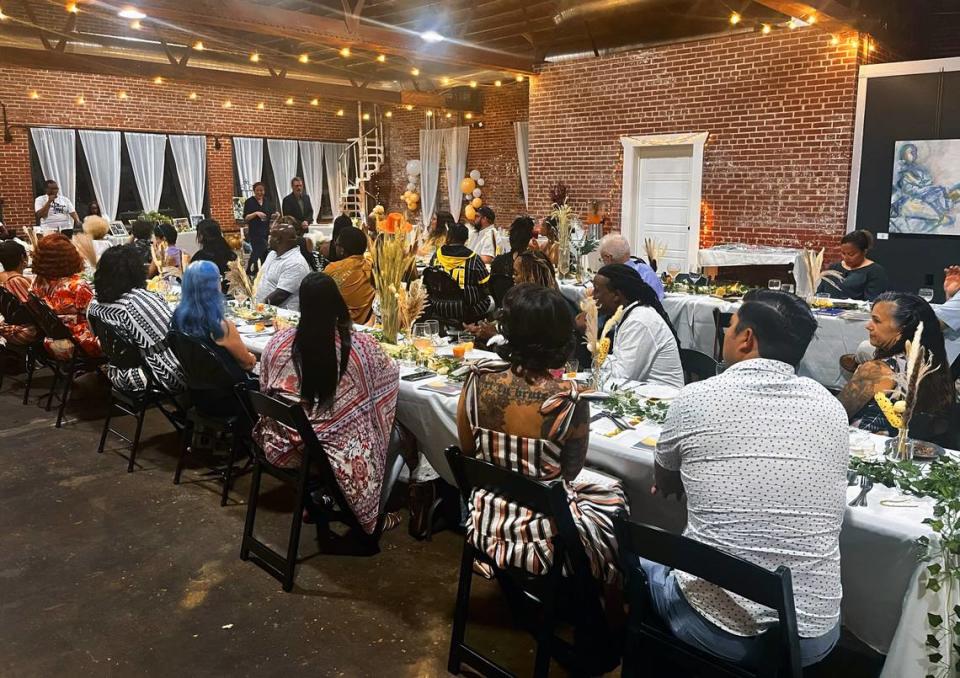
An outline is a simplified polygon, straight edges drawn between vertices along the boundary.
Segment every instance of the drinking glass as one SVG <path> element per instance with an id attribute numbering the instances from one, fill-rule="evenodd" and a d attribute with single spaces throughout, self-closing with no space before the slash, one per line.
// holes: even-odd
<path id="1" fill-rule="evenodd" d="M 467 353 L 474 349 L 476 337 L 472 333 L 466 332 L 462 332 L 458 334 L 458 344 L 464 346 L 464 352 Z"/>
<path id="2" fill-rule="evenodd" d="M 776 291 L 781 290 L 782 285 L 780 280 L 774 279 L 768 280 L 768 289 Z"/>
<path id="3" fill-rule="evenodd" d="M 920 288 L 918 294 L 920 297 L 929 303 L 933 301 L 934 295 L 934 291 L 932 288 L 928 288 Z"/>
<path id="4" fill-rule="evenodd" d="M 415 323 L 412 330 L 413 338 L 413 346 L 420 352 L 426 351 L 429 348 L 433 348 L 433 340 L 429 332 L 429 326 L 427 322 Z"/>
<path id="5" fill-rule="evenodd" d="M 815 300 L 814 305 L 818 307 L 822 306 L 827 308 L 830 304 L 831 294 L 823 292 L 819 292 L 815 294 Z"/>
<path id="6" fill-rule="evenodd" d="M 427 335 L 435 340 L 439 339 L 440 333 L 440 326 L 438 320 L 428 320 L 423 323 L 427 328 Z"/>
<path id="7" fill-rule="evenodd" d="M 571 379 L 576 378 L 579 368 L 579 361 L 575 359 L 566 362 L 564 372 L 564 376 Z"/>
<path id="8" fill-rule="evenodd" d="M 675 263 L 670 263 L 667 268 L 667 271 L 671 278 L 671 279 L 675 279 L 680 271 L 680 266 Z"/>

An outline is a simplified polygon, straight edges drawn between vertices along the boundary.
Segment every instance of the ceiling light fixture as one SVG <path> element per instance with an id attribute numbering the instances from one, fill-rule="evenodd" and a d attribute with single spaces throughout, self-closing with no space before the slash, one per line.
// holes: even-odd
<path id="1" fill-rule="evenodd" d="M 380 63 L 385 63 L 387 59 L 385 54 L 380 54 L 376 57 L 376 61 Z"/>
<path id="2" fill-rule="evenodd" d="M 340 57 L 348 57 L 351 55 L 351 51 L 349 47 L 344 47 L 339 50 Z"/>
<path id="3" fill-rule="evenodd" d="M 126 7 L 118 13 L 119 17 L 127 19 L 137 19 L 135 20 L 145 19 L 147 15 L 134 7 Z"/>
<path id="4" fill-rule="evenodd" d="M 765 35 L 767 35 L 771 33 L 772 29 L 771 25 L 769 24 L 763 24 L 761 29 L 761 33 Z"/>
<path id="5" fill-rule="evenodd" d="M 734 26 L 738 25 L 742 20 L 742 16 L 737 12 L 732 12 L 729 18 L 729 23 Z"/>
<path id="6" fill-rule="evenodd" d="M 202 51 L 206 48 L 205 47 L 202 41 L 198 40 L 192 46 L 194 50 L 198 51 Z"/>
<path id="7" fill-rule="evenodd" d="M 421 38 L 425 41 L 431 43 L 442 42 L 446 38 L 434 30 L 429 30 L 421 33 Z"/>
<path id="8" fill-rule="evenodd" d="M 258 52 L 254 52 L 250 54 L 249 60 L 254 63 L 258 63 L 260 60 L 260 56 Z"/>
<path id="9" fill-rule="evenodd" d="M 319 99 L 317 98 L 313 98 L 310 102 L 311 105 L 314 106 L 318 106 L 319 104 Z"/>
<path id="10" fill-rule="evenodd" d="M 305 64 L 309 63 L 309 55 L 306 53 L 302 53 L 304 54 L 299 55 L 298 60 L 300 63 Z"/>
<path id="11" fill-rule="evenodd" d="M 416 77 L 420 75 L 420 69 L 416 67 L 413 67 L 410 72 L 412 76 Z"/>

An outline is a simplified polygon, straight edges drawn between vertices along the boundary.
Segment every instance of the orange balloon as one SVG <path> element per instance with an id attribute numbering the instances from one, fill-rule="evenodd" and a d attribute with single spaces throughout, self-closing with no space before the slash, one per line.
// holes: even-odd
<path id="1" fill-rule="evenodd" d="M 476 209 L 471 205 L 473 204 L 468 204 L 464 209 L 464 215 L 468 220 L 473 221 L 476 216 Z"/>
<path id="2" fill-rule="evenodd" d="M 472 194 L 473 190 L 476 188 L 476 184 L 475 180 L 469 177 L 467 177 L 462 180 L 460 185 L 461 193 L 466 194 Z"/>
<path id="3" fill-rule="evenodd" d="M 483 202 L 481 198 L 475 198 L 470 202 L 471 206 L 475 209 L 479 209 L 483 204 Z"/>

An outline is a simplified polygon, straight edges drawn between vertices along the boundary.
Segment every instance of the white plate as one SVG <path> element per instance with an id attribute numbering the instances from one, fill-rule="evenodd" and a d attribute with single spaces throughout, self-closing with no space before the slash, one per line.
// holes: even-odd
<path id="1" fill-rule="evenodd" d="M 261 331 L 257 331 L 254 326 L 250 325 L 243 326 L 238 326 L 237 329 L 239 334 L 244 335 L 266 335 L 271 334 L 275 331 L 275 327 L 268 327 Z"/>
<path id="2" fill-rule="evenodd" d="M 676 397 L 680 393 L 678 388 L 657 384 L 646 384 L 637 387 L 634 391 L 637 395 L 646 398 L 650 398 L 662 400 L 670 400 Z"/>

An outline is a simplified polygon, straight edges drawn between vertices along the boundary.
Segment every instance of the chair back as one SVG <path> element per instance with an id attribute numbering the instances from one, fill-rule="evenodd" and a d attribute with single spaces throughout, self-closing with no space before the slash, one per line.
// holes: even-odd
<path id="1" fill-rule="evenodd" d="M 135 369 L 141 367 L 141 357 L 139 349 L 122 331 L 108 324 L 100 318 L 93 316 L 87 316 L 92 331 L 99 341 L 103 353 L 113 367 L 124 370 Z"/>
<path id="2" fill-rule="evenodd" d="M 715 330 L 714 353 L 716 359 L 722 359 L 723 352 L 724 332 L 730 325 L 732 321 L 733 313 L 725 312 L 721 312 L 718 308 L 714 308 L 713 315 Z"/>
<path id="3" fill-rule="evenodd" d="M 637 599 L 636 581 L 645 581 L 637 559 L 642 558 L 682 571 L 776 611 L 779 621 L 777 627 L 766 632 L 768 640 L 760 665 L 768 669 L 781 668 L 779 675 L 802 676 L 798 632 L 791 574 L 790 569 L 782 566 L 772 572 L 762 567 L 691 539 L 650 526 L 629 521 L 625 513 L 621 511 L 614 520 L 622 566 L 628 581 L 632 620 L 645 627 L 644 620 L 635 618 L 634 604 Z M 772 676 L 776 671 L 768 671 Z"/>
<path id="4" fill-rule="evenodd" d="M 422 273 L 422 279 L 429 298 L 434 301 L 457 301 L 461 302 L 465 299 L 463 291 L 457 282 L 443 268 L 436 266 L 432 266 L 425 269 Z"/>
<path id="5" fill-rule="evenodd" d="M 693 349 L 686 349 L 680 348 L 680 357 L 684 376 L 685 384 L 688 384 L 704 380 L 716 375 L 718 363 L 712 357 Z"/>
<path id="6" fill-rule="evenodd" d="M 30 324 L 34 324 L 28 309 L 25 306 L 11 291 L 0 285 L 0 314 L 6 323 L 15 325 Z"/>
<path id="7" fill-rule="evenodd" d="M 180 363 L 184 373 L 187 387 L 192 391 L 233 391 L 236 381 L 220 356 L 200 339 L 176 330 L 171 330 L 167 335 L 168 344 Z"/>
<path id="8" fill-rule="evenodd" d="M 951 376 L 954 381 L 960 380 L 960 354 L 954 360 L 950 367 Z"/>
<path id="9" fill-rule="evenodd" d="M 80 350 L 79 344 L 74 339 L 69 329 L 47 303 L 31 292 L 26 303 L 27 308 L 35 323 L 47 337 L 53 340 L 70 340 L 76 348 Z"/>

